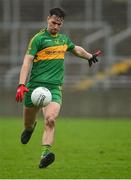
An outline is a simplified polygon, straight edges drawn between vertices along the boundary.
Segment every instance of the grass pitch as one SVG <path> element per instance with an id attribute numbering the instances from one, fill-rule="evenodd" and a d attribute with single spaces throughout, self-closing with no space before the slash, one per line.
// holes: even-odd
<path id="1" fill-rule="evenodd" d="M 105 120 L 73 119 L 58 119 L 56 126 L 56 135 L 53 150 L 56 155 L 56 161 L 52 165 L 45 169 L 39 169 L 38 166 L 40 158 L 41 152 L 41 137 L 43 129 L 43 121 L 40 119 L 30 141 L 27 145 L 22 145 L 20 142 L 20 135 L 23 128 L 23 123 L 21 119 L 9 118 L 0 118 L 0 156 L 1 154 L 0 163 L 0 178 L 3 179 L 47 179 L 83 179 L 95 179 L 97 178 L 101 179 L 112 178 L 131 178 L 131 121 L 125 119 L 121 120 Z"/>

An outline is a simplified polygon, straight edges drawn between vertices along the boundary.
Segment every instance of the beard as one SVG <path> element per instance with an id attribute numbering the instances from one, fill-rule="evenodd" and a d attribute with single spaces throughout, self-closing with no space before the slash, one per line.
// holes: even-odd
<path id="1" fill-rule="evenodd" d="M 49 32 L 52 32 L 50 33 L 54 35 L 57 34 L 58 30 L 54 29 L 53 29 Z"/>

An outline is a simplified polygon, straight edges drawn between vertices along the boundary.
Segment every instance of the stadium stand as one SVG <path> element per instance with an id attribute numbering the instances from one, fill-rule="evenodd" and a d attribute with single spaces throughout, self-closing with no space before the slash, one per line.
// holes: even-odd
<path id="1" fill-rule="evenodd" d="M 95 76 L 99 76 L 99 73 L 103 72 L 107 69 L 111 69 L 114 63 L 118 64 L 121 60 L 124 67 L 124 59 L 130 59 L 130 54 L 131 34 L 130 25 L 131 5 L 130 0 L 112 0 L 108 1 L 100 0 L 82 0 L 84 1 L 75 0 L 69 1 L 71 0 L 53 0 L 55 1 L 47 0 L 32 0 L 30 4 L 30 0 L 11 0 L 0 0 L 0 41 L 1 39 L 0 48 L 0 77 L 1 75 L 0 82 L 5 88 L 10 87 L 14 84 L 16 85 L 18 81 L 18 77 L 19 71 L 23 56 L 25 52 L 27 44 L 30 38 L 40 29 L 46 26 L 46 17 L 50 8 L 57 6 L 63 7 L 67 13 L 67 18 L 64 26 L 64 30 L 71 38 L 75 43 L 83 46 L 90 51 L 93 52 L 99 48 L 103 51 L 103 55 L 101 58 L 101 62 L 97 66 L 90 70 L 89 69 L 86 61 L 79 60 L 71 55 L 67 54 L 66 59 L 66 67 L 65 86 L 72 87 L 72 85 L 79 84 L 80 81 L 84 82 L 84 79 L 86 82 L 87 76 L 91 78 Z M 123 73 L 123 76 L 115 75 L 112 77 L 108 76 L 108 88 L 114 88 L 117 81 L 117 86 L 120 87 L 124 84 L 124 87 L 129 87 L 130 77 L 129 68 L 128 71 Z M 101 81 L 101 88 L 106 86 L 107 81 Z M 99 82 L 95 85 L 99 88 Z M 115 11 L 117 6 L 117 12 Z"/>

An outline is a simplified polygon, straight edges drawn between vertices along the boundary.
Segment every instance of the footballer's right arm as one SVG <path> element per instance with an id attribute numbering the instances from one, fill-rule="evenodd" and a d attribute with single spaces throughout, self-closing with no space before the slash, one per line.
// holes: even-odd
<path id="1" fill-rule="evenodd" d="M 34 57 L 35 56 L 29 55 L 26 54 L 24 58 L 20 73 L 19 82 L 19 84 L 25 84 L 30 70 L 30 68 L 32 64 Z"/>

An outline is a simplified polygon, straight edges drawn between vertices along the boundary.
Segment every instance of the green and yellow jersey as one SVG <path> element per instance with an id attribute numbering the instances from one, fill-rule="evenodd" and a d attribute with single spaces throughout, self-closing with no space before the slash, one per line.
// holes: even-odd
<path id="1" fill-rule="evenodd" d="M 33 64 L 30 76 L 30 82 L 34 82 L 47 83 L 59 85 L 63 84 L 64 74 L 64 58 L 66 51 L 71 51 L 75 46 L 72 42 L 66 35 L 62 34 L 57 34 L 56 36 L 52 36 L 47 30 L 46 28 L 38 33 L 32 38 L 30 42 L 27 50 L 27 54 L 35 56 L 34 57 Z"/>

